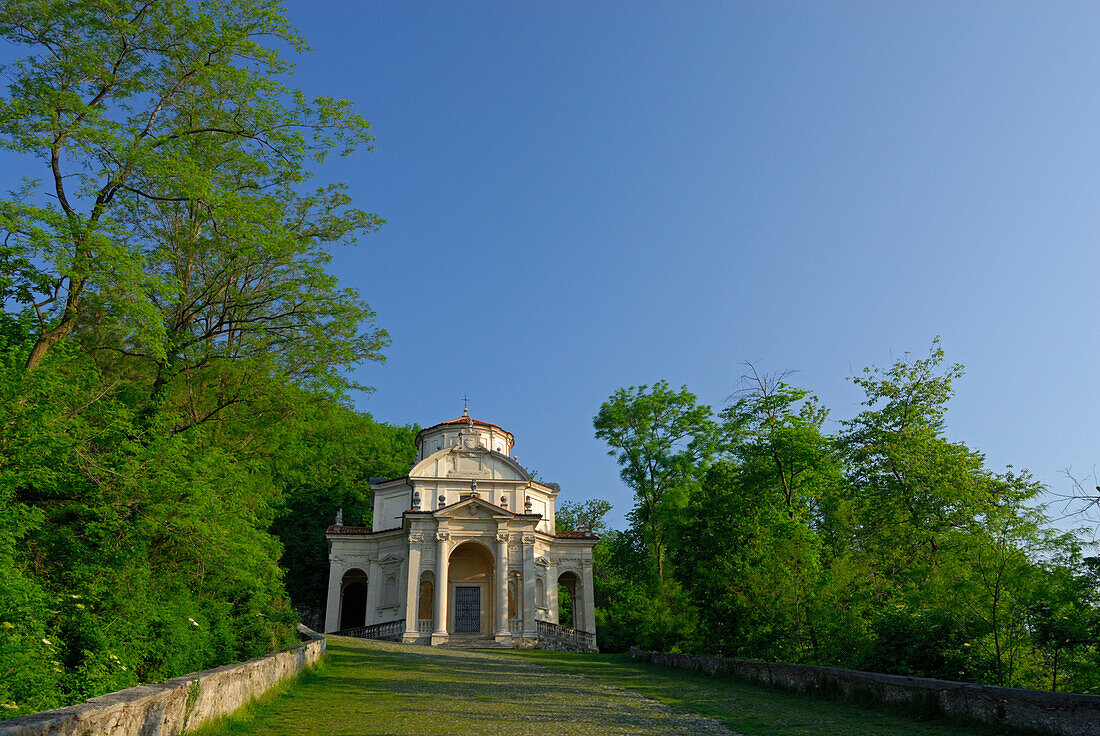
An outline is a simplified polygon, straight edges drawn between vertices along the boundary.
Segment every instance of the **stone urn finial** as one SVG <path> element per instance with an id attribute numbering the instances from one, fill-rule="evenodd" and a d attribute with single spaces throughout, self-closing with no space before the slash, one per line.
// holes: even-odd
<path id="1" fill-rule="evenodd" d="M 525 509 L 525 513 L 530 514 L 532 513 L 533 507 L 532 501 L 530 496 L 526 496 L 524 507 Z"/>
<path id="2" fill-rule="evenodd" d="M 412 506 L 413 510 L 419 511 L 421 508 L 421 496 L 419 491 L 414 491 L 412 498 Z"/>

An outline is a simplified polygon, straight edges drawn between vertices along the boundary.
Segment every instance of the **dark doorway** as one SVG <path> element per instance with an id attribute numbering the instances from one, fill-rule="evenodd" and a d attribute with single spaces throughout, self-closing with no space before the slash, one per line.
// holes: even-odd
<path id="1" fill-rule="evenodd" d="M 339 629 L 342 630 L 364 626 L 366 617 L 367 580 L 365 574 L 359 570 L 352 570 L 344 575 Z"/>
<path id="2" fill-rule="evenodd" d="M 479 633 L 481 628 L 480 613 L 480 588 L 471 586 L 456 586 L 455 591 L 455 633 Z"/>

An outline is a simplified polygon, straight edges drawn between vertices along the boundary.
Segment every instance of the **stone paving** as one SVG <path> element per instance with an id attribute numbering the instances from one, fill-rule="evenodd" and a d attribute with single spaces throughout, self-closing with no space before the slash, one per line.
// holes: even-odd
<path id="1" fill-rule="evenodd" d="M 672 712 L 670 708 L 639 693 L 595 682 L 582 676 L 556 673 L 529 662 L 492 653 L 419 647 L 330 637 L 328 663 L 322 671 L 260 711 L 253 722 L 228 729 L 230 734 L 327 734 L 333 736 L 470 736 L 486 734 L 505 736 L 600 736 L 673 734 L 719 736 L 738 736 L 714 720 Z"/>

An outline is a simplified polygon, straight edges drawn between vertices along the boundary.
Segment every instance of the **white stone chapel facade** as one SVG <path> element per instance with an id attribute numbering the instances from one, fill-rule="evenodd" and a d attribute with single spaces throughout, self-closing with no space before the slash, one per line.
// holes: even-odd
<path id="1" fill-rule="evenodd" d="M 371 527 L 343 526 L 339 519 L 327 532 L 330 565 L 325 632 L 334 632 L 384 624 L 389 636 L 409 643 L 438 644 L 492 640 L 504 646 L 527 647 L 560 631 L 558 588 L 562 584 L 572 593 L 573 629 L 583 633 L 584 646 L 595 648 L 592 553 L 597 538 L 586 531 L 555 532 L 556 485 L 535 481 L 511 455 L 515 437 L 495 424 L 474 419 L 465 410 L 462 417 L 423 429 L 416 437 L 416 462 L 406 478 L 372 479 L 373 523 Z"/>

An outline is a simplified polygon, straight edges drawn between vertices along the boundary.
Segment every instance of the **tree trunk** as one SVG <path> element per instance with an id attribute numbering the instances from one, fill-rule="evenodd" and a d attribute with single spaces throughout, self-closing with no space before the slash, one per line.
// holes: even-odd
<path id="1" fill-rule="evenodd" d="M 30 372 L 39 366 L 48 351 L 70 333 L 75 325 L 75 315 L 66 315 L 58 325 L 51 329 L 44 331 L 37 340 L 30 353 L 23 372 Z"/>
<path id="2" fill-rule="evenodd" d="M 55 326 L 47 329 L 42 313 L 38 312 L 39 319 L 43 329 L 42 333 L 37 340 L 30 353 L 24 368 L 24 373 L 29 372 L 38 367 L 50 349 L 72 332 L 76 324 L 78 313 L 79 299 L 87 278 L 75 279 L 70 276 L 67 296 L 65 300 L 65 308 L 62 314 L 60 322 Z"/>

